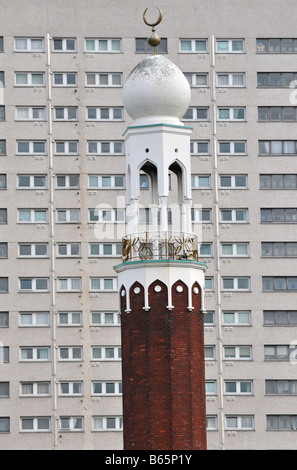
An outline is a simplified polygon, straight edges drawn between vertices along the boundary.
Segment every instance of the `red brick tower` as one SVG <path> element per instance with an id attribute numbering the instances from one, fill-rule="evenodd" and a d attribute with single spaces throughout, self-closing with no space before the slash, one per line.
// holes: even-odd
<path id="1" fill-rule="evenodd" d="M 127 233 L 123 240 L 123 263 L 115 267 L 119 280 L 120 309 L 122 316 L 122 362 L 124 450 L 205 450 L 206 446 L 204 337 L 203 315 L 204 309 L 204 275 L 206 266 L 198 261 L 198 242 L 196 234 L 192 233 L 191 214 L 191 193 L 190 128 L 184 126 L 180 120 L 188 108 L 190 100 L 190 88 L 182 72 L 170 61 L 159 55 L 153 55 L 139 63 L 129 76 L 124 87 L 123 99 L 126 110 L 134 122 L 125 132 L 126 152 L 127 203 L 128 220 Z M 150 184 L 152 221 L 146 232 L 141 231 L 139 220 L 139 173 L 141 169 L 148 175 Z M 169 231 L 167 215 L 169 190 L 168 185 L 168 173 L 169 169 L 177 175 L 177 199 L 172 212 L 176 220 L 177 231 Z"/>

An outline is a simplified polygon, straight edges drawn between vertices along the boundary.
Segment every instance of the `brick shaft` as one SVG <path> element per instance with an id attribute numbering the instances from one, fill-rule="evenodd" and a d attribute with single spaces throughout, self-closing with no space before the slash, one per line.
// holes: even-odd
<path id="1" fill-rule="evenodd" d="M 191 286 L 193 310 L 188 310 L 188 287 L 180 280 L 172 286 L 172 310 L 168 310 L 167 286 L 158 280 L 149 286 L 149 310 L 144 311 L 144 288 L 138 281 L 130 288 L 130 304 L 131 312 L 126 313 L 126 297 L 121 294 L 122 330 L 122 358 L 124 442 L 124 449 L 131 450 L 206 450 L 205 372 L 204 353 L 204 335 L 203 314 L 201 314 L 201 292 L 195 294 L 194 289 L 198 284 Z M 155 290 L 156 285 L 161 287 L 160 293 Z M 176 286 L 182 286 L 182 292 L 177 291 Z M 120 292 L 126 289 L 122 285 Z"/>

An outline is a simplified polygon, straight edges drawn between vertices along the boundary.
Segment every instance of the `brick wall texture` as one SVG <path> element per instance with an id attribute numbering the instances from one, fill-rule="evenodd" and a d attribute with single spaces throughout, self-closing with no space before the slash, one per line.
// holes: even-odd
<path id="1" fill-rule="evenodd" d="M 123 398 L 124 450 L 206 450 L 205 374 L 204 349 L 204 334 L 203 315 L 200 311 L 201 307 L 201 294 L 198 284 L 191 286 L 193 310 L 187 310 L 188 302 L 188 287 L 180 280 L 172 286 L 172 310 L 167 309 L 168 301 L 167 286 L 157 279 L 149 288 L 149 310 L 144 311 L 144 287 L 137 282 L 130 288 L 130 313 L 125 312 L 126 306 L 126 296 L 121 296 L 122 328 L 122 362 Z M 183 287 L 181 292 L 177 291 L 177 286 Z M 126 290 L 122 285 L 120 292 Z M 199 288 L 199 294 L 195 288 Z"/>

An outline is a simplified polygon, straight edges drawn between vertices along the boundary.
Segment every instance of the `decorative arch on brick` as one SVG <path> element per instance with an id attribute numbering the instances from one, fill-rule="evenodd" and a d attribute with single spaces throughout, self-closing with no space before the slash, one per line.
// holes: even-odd
<path id="1" fill-rule="evenodd" d="M 148 290 L 148 296 L 149 306 L 151 307 L 153 302 L 156 305 L 162 305 L 165 303 L 167 308 L 168 303 L 168 290 L 167 285 L 158 279 L 149 285 Z"/>
<path id="2" fill-rule="evenodd" d="M 174 308 L 175 313 L 183 313 L 187 310 L 188 306 L 188 287 L 183 281 L 179 279 L 172 286 L 171 290 L 172 300 L 172 304 Z"/>
<path id="3" fill-rule="evenodd" d="M 119 290 L 120 304 L 120 308 L 121 314 L 125 313 L 125 312 L 127 308 L 127 296 L 126 289 L 124 285 L 122 285 Z"/>
<path id="4" fill-rule="evenodd" d="M 192 306 L 195 311 L 200 312 L 201 312 L 201 295 L 202 290 L 201 287 L 197 281 L 194 283 L 193 283 L 191 291 L 192 297 Z"/>
<path id="5" fill-rule="evenodd" d="M 130 287 L 129 294 L 129 305 L 130 303 L 129 309 L 134 313 L 138 313 L 138 314 L 142 312 L 145 304 L 144 296 L 145 294 L 143 285 L 137 281 Z"/>

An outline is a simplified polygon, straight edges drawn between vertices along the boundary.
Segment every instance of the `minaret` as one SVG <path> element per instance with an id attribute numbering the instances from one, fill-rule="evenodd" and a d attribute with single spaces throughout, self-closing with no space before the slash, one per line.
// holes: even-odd
<path id="1" fill-rule="evenodd" d="M 206 449 L 205 376 L 204 349 L 204 276 L 206 265 L 198 261 L 198 237 L 192 232 L 191 213 L 191 171 L 190 142 L 191 128 L 184 126 L 181 119 L 190 104 L 190 87 L 182 72 L 167 58 L 155 54 L 141 61 L 130 74 L 123 88 L 123 100 L 126 111 L 135 122 L 125 130 L 127 198 L 127 213 L 128 217 L 126 235 L 123 239 L 123 262 L 114 268 L 118 274 L 122 333 L 123 425 L 124 426 L 124 450 L 184 450 Z M 139 208 L 139 174 L 142 169 L 149 177 L 152 221 L 148 231 L 140 233 Z M 169 191 L 168 176 L 169 169 L 177 175 L 177 198 L 173 217 L 179 218 L 178 231 L 169 231 L 167 216 Z M 159 41 L 153 27 L 152 38 L 154 47 Z"/>

